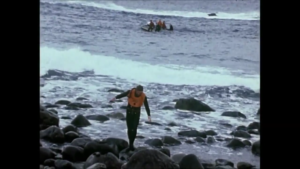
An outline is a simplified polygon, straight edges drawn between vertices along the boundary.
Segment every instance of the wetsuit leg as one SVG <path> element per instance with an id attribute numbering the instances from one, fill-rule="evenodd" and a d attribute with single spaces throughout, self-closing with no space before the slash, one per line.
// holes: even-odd
<path id="1" fill-rule="evenodd" d="M 127 131 L 129 142 L 129 148 L 130 150 L 134 150 L 134 146 L 133 145 L 136 137 L 138 124 L 139 124 L 140 115 L 140 111 L 138 110 L 127 110 L 126 115 Z"/>

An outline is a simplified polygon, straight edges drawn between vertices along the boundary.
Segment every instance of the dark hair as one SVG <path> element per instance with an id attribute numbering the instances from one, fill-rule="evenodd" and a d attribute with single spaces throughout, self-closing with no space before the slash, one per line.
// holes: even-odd
<path id="1" fill-rule="evenodd" d="M 143 91 L 143 86 L 139 85 L 136 87 L 137 92 L 138 91 Z"/>

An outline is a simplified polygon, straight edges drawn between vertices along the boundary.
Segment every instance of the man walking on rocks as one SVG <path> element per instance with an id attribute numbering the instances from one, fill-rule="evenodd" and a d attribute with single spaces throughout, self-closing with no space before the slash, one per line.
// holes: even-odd
<path id="1" fill-rule="evenodd" d="M 150 110 L 149 107 L 148 103 L 147 98 L 143 91 L 143 86 L 139 85 L 135 88 L 132 88 L 132 89 L 118 95 L 114 98 L 109 101 L 112 102 L 116 100 L 114 99 L 119 99 L 126 96 L 128 97 L 128 103 L 126 113 L 126 117 L 127 131 L 129 142 L 129 147 L 124 151 L 126 152 L 130 151 L 134 151 L 135 149 L 133 144 L 136 137 L 137 131 L 138 126 L 140 117 L 141 107 L 144 104 L 148 117 L 149 122 L 151 122 Z"/>

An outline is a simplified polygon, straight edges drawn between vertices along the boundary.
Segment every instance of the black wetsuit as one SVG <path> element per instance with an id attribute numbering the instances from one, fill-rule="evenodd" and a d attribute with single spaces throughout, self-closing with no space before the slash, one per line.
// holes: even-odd
<path id="1" fill-rule="evenodd" d="M 126 116 L 127 131 L 129 142 L 129 148 L 130 150 L 134 150 L 134 148 L 133 144 L 136 137 L 137 131 L 138 126 L 140 117 L 141 107 L 131 107 L 130 104 L 127 105 Z M 146 95 L 144 101 L 144 105 L 146 109 L 147 115 L 150 116 L 150 111 Z M 119 99 L 128 95 L 131 90 L 129 90 L 125 92 L 116 96 L 116 99 Z"/>

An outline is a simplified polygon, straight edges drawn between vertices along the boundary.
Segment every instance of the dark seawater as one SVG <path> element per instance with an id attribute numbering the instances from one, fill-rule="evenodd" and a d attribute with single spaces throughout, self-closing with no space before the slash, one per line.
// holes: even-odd
<path id="1" fill-rule="evenodd" d="M 116 93 L 107 93 L 108 88 L 117 88 L 127 90 L 138 84 L 144 85 L 149 101 L 153 120 L 164 125 L 154 127 L 144 123 L 147 118 L 144 109 L 141 118 L 141 123 L 138 133 L 148 138 L 155 138 L 165 135 L 177 137 L 177 132 L 187 127 L 202 130 L 213 129 L 218 132 L 220 136 L 228 137 L 233 128 L 223 128 L 218 124 L 225 121 L 235 126 L 248 124 L 254 121 L 259 121 L 255 115 L 259 105 L 260 71 L 260 24 L 259 17 L 260 1 L 256 0 L 206 0 L 190 1 L 166 0 L 158 1 L 134 0 L 104 1 L 96 0 L 84 1 L 40 0 L 40 46 L 41 53 L 40 74 L 44 75 L 47 71 L 55 69 L 65 71 L 64 75 L 46 79 L 41 77 L 41 94 L 46 98 L 41 98 L 41 103 L 53 103 L 58 100 L 65 99 L 72 101 L 81 96 L 89 99 L 88 103 L 93 105 L 93 109 L 73 111 L 58 108 L 59 116 L 67 116 L 74 117 L 78 114 L 104 114 L 117 111 L 125 112 L 118 107 L 126 104 L 126 97 L 122 103 L 113 104 L 113 108 L 102 108 Z M 261 159 L 254 157 L 248 149 L 235 152 L 224 147 L 224 142 L 209 146 L 184 144 L 180 146 L 170 148 L 172 154 L 180 152 L 196 153 L 199 157 L 207 159 L 224 158 L 235 162 L 244 161 L 259 165 Z M 81 129 L 88 135 L 95 138 L 120 137 L 127 139 L 125 122 L 112 119 L 104 123 L 93 122 L 92 126 Z M 184 97 L 194 97 L 201 100 L 217 110 L 209 114 L 198 115 L 172 110 L 162 110 L 163 106 L 176 104 L 171 100 Z M 174 32 L 144 32 L 139 28 L 151 19 L 156 20 L 161 19 L 174 26 Z M 239 110 L 247 116 L 247 120 L 235 119 L 219 115 L 226 110 Z M 164 130 L 166 124 L 171 121 L 181 123 L 181 127 L 172 127 L 170 131 Z M 81 72 L 91 70 L 91 74 L 77 78 L 72 78 L 76 72 Z M 61 120 L 61 126 L 69 124 L 71 120 Z M 135 141 L 139 145 L 143 145 L 145 139 Z M 258 135 L 253 135 L 251 142 L 259 139 Z M 217 17 L 209 17 L 207 13 L 216 13 Z"/>

